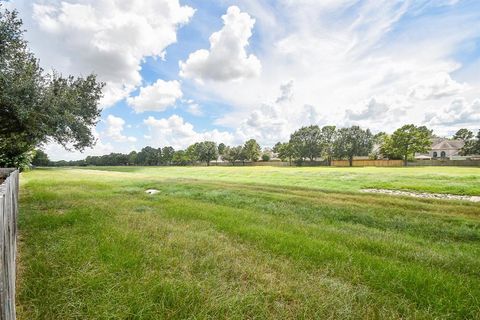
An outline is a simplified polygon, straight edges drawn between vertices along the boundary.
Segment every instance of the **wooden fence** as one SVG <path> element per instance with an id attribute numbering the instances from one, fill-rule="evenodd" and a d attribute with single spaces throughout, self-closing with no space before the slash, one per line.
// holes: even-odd
<path id="1" fill-rule="evenodd" d="M 480 167 L 480 160 L 461 160 L 439 159 L 433 159 L 431 160 L 419 160 L 412 162 L 408 162 L 408 166 L 463 166 L 476 167 Z"/>
<path id="2" fill-rule="evenodd" d="M 368 166 L 383 167 L 400 167 L 404 165 L 404 164 L 402 160 L 353 160 L 352 166 L 355 167 L 364 167 Z M 332 166 L 337 167 L 346 167 L 350 166 L 349 161 L 347 160 L 332 160 Z"/>
<path id="3" fill-rule="evenodd" d="M 0 186 L 0 278 L 0 320 L 13 320 L 16 318 L 15 305 L 15 290 L 16 268 L 16 245 L 17 225 L 18 203 L 19 174 L 17 170 L 9 169 L 0 169 L 0 177 L 3 182 Z"/>

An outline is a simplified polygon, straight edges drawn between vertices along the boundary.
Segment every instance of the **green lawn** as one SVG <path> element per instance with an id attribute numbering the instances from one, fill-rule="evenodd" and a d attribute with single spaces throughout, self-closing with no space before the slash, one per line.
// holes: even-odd
<path id="1" fill-rule="evenodd" d="M 36 170 L 21 175 L 18 305 L 19 319 L 391 319 L 480 319 L 480 204 L 471 202 L 424 199 L 360 193 L 361 188 L 382 188 L 471 195 L 480 195 L 480 168 L 285 168 L 263 167 L 180 167 L 151 168 L 124 167 Z M 160 194 L 150 196 L 143 192 L 151 187 L 160 190 Z"/>

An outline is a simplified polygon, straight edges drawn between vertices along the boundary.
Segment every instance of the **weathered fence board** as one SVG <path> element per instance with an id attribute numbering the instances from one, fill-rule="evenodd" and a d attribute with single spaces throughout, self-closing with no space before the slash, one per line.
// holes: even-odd
<path id="1" fill-rule="evenodd" d="M 11 320 L 16 318 L 15 307 L 15 290 L 16 268 L 16 242 L 17 228 L 18 200 L 19 174 L 17 170 L 7 169 L 0 169 L 0 175 L 5 179 L 0 186 L 0 278 L 0 320 Z"/>

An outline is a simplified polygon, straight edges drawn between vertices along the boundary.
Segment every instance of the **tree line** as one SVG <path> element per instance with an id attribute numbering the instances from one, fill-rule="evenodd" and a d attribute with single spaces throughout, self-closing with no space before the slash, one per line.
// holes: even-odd
<path id="1" fill-rule="evenodd" d="M 330 165 L 333 159 L 339 159 L 348 160 L 351 167 L 354 157 L 368 157 L 372 159 L 401 159 L 406 163 L 414 157 L 415 153 L 423 153 L 428 151 L 432 143 L 433 131 L 424 126 L 417 126 L 410 124 L 397 129 L 391 134 L 384 133 L 372 134 L 370 130 L 354 126 L 338 129 L 334 126 L 328 126 L 320 127 L 316 125 L 305 126 L 292 133 L 288 142 L 279 142 L 273 147 L 272 151 L 278 158 L 291 164 L 301 165 L 306 162 L 323 161 L 325 165 Z M 184 150 L 176 150 L 170 146 L 161 148 L 145 147 L 139 152 L 133 151 L 127 154 L 119 153 L 113 153 L 101 156 L 89 156 L 82 160 L 68 161 L 50 161 L 44 151 L 38 150 L 32 162 L 35 166 L 164 166 L 173 165 L 182 166 L 203 163 L 209 166 L 211 162 L 220 159 L 233 165 L 259 161 L 260 157 L 265 161 L 270 160 L 270 154 L 262 151 L 258 142 L 254 139 L 250 139 L 242 145 L 234 146 L 228 146 L 223 143 L 218 144 L 212 141 L 206 141 L 194 143 Z M 476 137 L 468 129 L 461 129 L 451 138 L 464 140 L 465 144 L 461 154 L 480 154 L 480 129 Z"/>

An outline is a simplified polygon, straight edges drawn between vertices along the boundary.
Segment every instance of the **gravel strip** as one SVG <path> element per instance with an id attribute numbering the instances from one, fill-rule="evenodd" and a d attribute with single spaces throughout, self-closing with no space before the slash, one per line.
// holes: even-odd
<path id="1" fill-rule="evenodd" d="M 480 202 L 480 196 L 475 196 L 457 195 L 449 194 L 427 193 L 421 193 L 408 191 L 404 191 L 384 189 L 362 189 L 361 192 L 372 193 L 376 193 L 393 195 L 402 196 L 408 196 L 420 198 L 437 199 L 456 200 L 460 200 L 474 202 Z"/>

